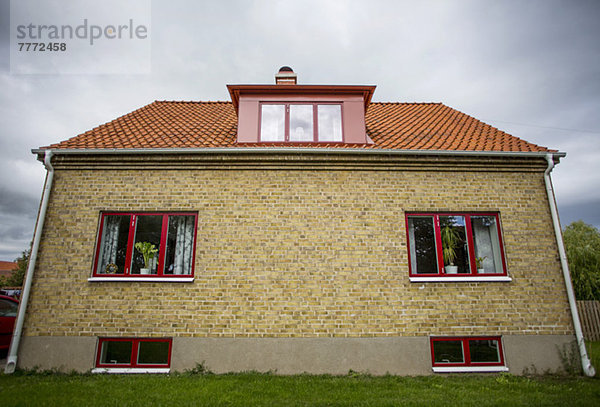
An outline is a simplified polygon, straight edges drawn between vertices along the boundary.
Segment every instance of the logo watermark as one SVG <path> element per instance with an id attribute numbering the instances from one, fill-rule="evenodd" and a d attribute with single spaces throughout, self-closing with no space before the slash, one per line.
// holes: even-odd
<path id="1" fill-rule="evenodd" d="M 101 2 L 89 0 L 66 1 L 38 0 L 11 0 L 10 11 L 10 71 L 15 74 L 68 74 L 133 74 L 150 72 L 150 37 L 151 31 L 150 0 L 131 0 L 125 1 L 105 0 Z"/>
<path id="2" fill-rule="evenodd" d="M 134 25 L 133 19 L 129 19 L 128 24 L 120 25 L 111 25 L 101 26 L 92 24 L 88 26 L 88 19 L 84 19 L 82 24 L 75 27 L 71 25 L 38 25 L 31 23 L 27 26 L 23 25 L 16 26 L 18 40 L 38 40 L 42 41 L 81 39 L 89 40 L 89 44 L 92 45 L 100 39 L 135 39 L 146 39 L 148 35 L 148 28 L 144 25 Z"/>

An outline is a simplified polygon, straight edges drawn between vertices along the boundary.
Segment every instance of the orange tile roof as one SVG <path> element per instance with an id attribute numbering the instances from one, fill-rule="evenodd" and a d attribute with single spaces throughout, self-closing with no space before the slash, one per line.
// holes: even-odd
<path id="1" fill-rule="evenodd" d="M 7 277 L 11 275 L 12 275 L 13 271 L 17 269 L 18 268 L 18 264 L 14 262 L 4 261 L 0 261 L 0 276 L 4 276 Z"/>
<path id="2" fill-rule="evenodd" d="M 246 147 L 269 146 L 265 144 L 236 144 L 237 118 L 232 102 L 198 102 L 156 101 L 150 104 L 70 139 L 45 147 L 55 149 L 108 149 Z M 465 114 L 440 103 L 385 103 L 371 102 L 366 113 L 366 129 L 374 144 L 307 144 L 289 143 L 288 146 L 321 148 L 326 147 L 416 150 L 495 151 L 520 152 L 542 152 L 555 151 L 530 143 L 506 133 Z"/>

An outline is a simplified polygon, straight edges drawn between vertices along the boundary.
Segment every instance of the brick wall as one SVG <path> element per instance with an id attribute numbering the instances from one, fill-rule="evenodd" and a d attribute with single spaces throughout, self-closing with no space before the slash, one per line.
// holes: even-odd
<path id="1" fill-rule="evenodd" d="M 206 337 L 345 337 L 494 334 L 572 334 L 572 328 L 540 165 L 520 171 L 483 162 L 471 169 L 457 161 L 457 165 L 415 168 L 407 163 L 375 171 L 360 168 L 296 169 L 283 166 L 279 169 L 237 168 L 194 168 L 188 164 L 169 169 L 145 163 L 145 167 L 111 165 L 99 171 L 84 163 L 76 165 L 58 162 L 25 325 L 25 336 L 183 336 Z M 199 215 L 194 283 L 90 282 L 100 211 L 178 210 L 197 211 Z M 513 282 L 409 283 L 404 211 L 500 211 L 508 271 Z"/>

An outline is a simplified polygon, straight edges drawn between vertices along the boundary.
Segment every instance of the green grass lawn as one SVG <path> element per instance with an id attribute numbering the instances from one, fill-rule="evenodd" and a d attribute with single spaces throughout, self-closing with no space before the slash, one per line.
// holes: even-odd
<path id="1" fill-rule="evenodd" d="M 443 406 L 451 405 L 470 406 L 600 406 L 600 380 L 580 377 L 561 378 L 548 376 L 531 378 L 508 375 L 465 375 L 414 377 L 349 375 L 345 376 L 314 376 L 308 375 L 286 376 L 252 373 L 219 375 L 81 375 L 35 374 L 0 375 L 0 404 L 4 406 L 24 405 L 65 406 L 233 406 Z"/>
<path id="2" fill-rule="evenodd" d="M 600 341 L 595 341 L 597 342 L 587 342 L 587 345 L 588 355 L 591 360 L 592 364 L 596 369 L 597 373 L 597 377 L 599 377 L 600 379 Z"/>

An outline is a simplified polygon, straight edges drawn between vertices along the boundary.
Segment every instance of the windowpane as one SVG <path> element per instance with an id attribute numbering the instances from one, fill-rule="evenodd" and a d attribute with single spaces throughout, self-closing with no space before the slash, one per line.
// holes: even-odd
<path id="1" fill-rule="evenodd" d="M 341 105 L 318 105 L 318 127 L 319 141 L 328 141 L 339 142 L 343 141 L 342 135 L 341 114 Z"/>
<path id="2" fill-rule="evenodd" d="M 194 246 L 194 239 L 195 217 L 191 215 L 182 216 L 178 215 L 170 215 L 167 236 L 167 247 L 166 252 L 164 274 L 188 275 L 191 274 L 193 257 L 192 257 Z"/>
<path id="3" fill-rule="evenodd" d="M 471 362 L 476 363 L 500 363 L 500 356 L 498 342 L 497 340 L 469 340 L 469 347 Z"/>
<path id="4" fill-rule="evenodd" d="M 478 263 L 477 268 L 479 273 L 503 273 L 502 261 L 501 254 L 497 223 L 495 216 L 471 216 L 471 226 L 473 235 L 475 254 Z"/>
<path id="5" fill-rule="evenodd" d="M 461 340 L 445 340 L 443 341 L 439 340 L 437 341 L 433 341 L 434 357 L 435 357 L 434 362 L 437 363 L 464 363 L 464 354 Z"/>
<path id="6" fill-rule="evenodd" d="M 440 225 L 440 229 L 442 241 L 442 252 L 446 273 L 450 274 L 459 273 L 470 273 L 468 248 L 466 234 L 465 220 L 464 216 L 439 216 Z"/>
<path id="7" fill-rule="evenodd" d="M 138 215 L 137 218 L 134 248 L 132 257 L 131 274 L 157 274 L 157 263 L 160 247 L 162 223 L 163 215 Z M 154 246 L 153 250 L 154 254 L 149 254 L 145 260 L 144 255 L 135 244 L 140 243 L 144 246 L 149 247 Z"/>
<path id="8" fill-rule="evenodd" d="M 191 276 L 193 272 L 193 254 L 195 247 L 195 231 L 197 218 L 195 214 L 174 214 L 162 213 L 156 214 L 131 213 L 119 215 L 106 215 L 102 217 L 102 228 L 98 243 L 98 258 L 94 272 L 94 276 L 102 276 L 137 277 L 141 275 L 156 276 L 173 276 L 180 275 Z"/>
<path id="9" fill-rule="evenodd" d="M 100 364 L 131 364 L 131 359 L 132 347 L 133 343 L 130 341 L 104 341 L 102 344 L 100 362 Z"/>
<path id="10" fill-rule="evenodd" d="M 278 105 L 262 105 L 261 122 L 261 141 L 285 141 L 285 105 L 282 104 Z"/>
<path id="11" fill-rule="evenodd" d="M 107 273 L 116 274 L 123 274 L 125 271 L 125 267 L 127 251 L 127 246 L 131 216 L 129 215 L 106 215 L 103 219 L 101 243 L 99 253 L 97 272 L 101 274 Z"/>
<path id="12" fill-rule="evenodd" d="M 18 304 L 12 301 L 8 300 L 1 299 L 0 302 L 0 316 L 3 317 L 16 317 L 18 308 Z"/>
<path id="13" fill-rule="evenodd" d="M 412 273 L 419 274 L 437 273 L 437 259 L 435 238 L 434 229 L 434 220 L 432 216 L 425 216 L 421 217 L 409 217 L 408 221 L 411 265 Z"/>
<path id="14" fill-rule="evenodd" d="M 304 104 L 302 105 L 290 105 L 290 126 L 289 137 L 290 141 L 313 141 L 313 106 Z"/>
<path id="15" fill-rule="evenodd" d="M 137 364 L 167 365 L 169 360 L 169 341 L 140 341 L 138 344 L 138 353 Z"/>

